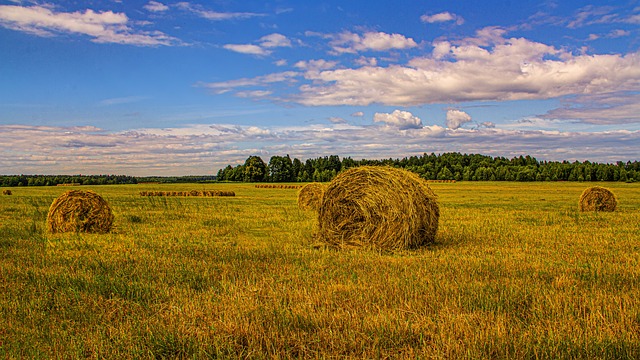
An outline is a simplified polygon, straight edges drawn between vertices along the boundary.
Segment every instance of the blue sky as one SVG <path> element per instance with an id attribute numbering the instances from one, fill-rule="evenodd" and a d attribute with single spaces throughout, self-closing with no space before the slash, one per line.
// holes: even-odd
<path id="1" fill-rule="evenodd" d="M 231 0 L 153 1 L 58 1 L 0 0 L 0 174 L 95 174 L 164 175 L 215 174 L 220 167 L 242 163 L 249 155 L 259 155 L 267 162 L 271 156 L 288 154 L 303 159 L 334 154 L 356 158 L 394 158 L 429 153 L 458 152 L 510 157 L 529 154 L 541 160 L 586 160 L 604 162 L 640 160 L 640 2 L 636 1 L 440 1 L 235 1 Z"/>

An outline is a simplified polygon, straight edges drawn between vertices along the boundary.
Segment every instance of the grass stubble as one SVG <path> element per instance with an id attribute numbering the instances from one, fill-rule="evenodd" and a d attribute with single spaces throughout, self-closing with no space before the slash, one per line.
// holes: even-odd
<path id="1" fill-rule="evenodd" d="M 578 183 L 460 183 L 430 185 L 439 198 L 441 217 L 435 243 L 422 249 L 387 252 L 362 249 L 337 251 L 314 243 L 315 216 L 297 208 L 295 192 L 277 189 L 266 192 L 249 184 L 206 184 L 207 190 L 235 191 L 236 197 L 139 197 L 139 191 L 181 191 L 185 185 L 100 186 L 99 191 L 109 203 L 116 217 L 110 234 L 46 233 L 46 211 L 59 192 L 50 188 L 22 188 L 0 201 L 0 358 L 456 358 L 640 358 L 640 231 L 637 223 L 640 188 L 637 184 L 607 184 L 620 200 L 616 213 L 578 212 L 575 205 L 585 185 Z"/>

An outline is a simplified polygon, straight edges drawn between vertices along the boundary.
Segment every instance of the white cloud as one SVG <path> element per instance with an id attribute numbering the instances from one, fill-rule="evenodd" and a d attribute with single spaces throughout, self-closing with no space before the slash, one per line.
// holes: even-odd
<path id="1" fill-rule="evenodd" d="M 155 1 L 149 1 L 149 3 L 142 7 L 145 9 L 151 12 L 162 12 L 166 11 L 170 8 L 169 7 L 159 2 Z"/>
<path id="2" fill-rule="evenodd" d="M 249 44 L 227 44 L 223 46 L 225 49 L 244 54 L 263 56 L 271 54 L 271 51 L 265 49 L 257 45 Z"/>
<path id="3" fill-rule="evenodd" d="M 640 123 L 640 93 L 634 93 L 614 92 L 605 94 L 591 95 L 585 95 L 567 99 L 565 106 L 552 110 L 541 116 L 544 119 L 552 119 L 575 120 L 586 123 L 600 125 Z"/>
<path id="4" fill-rule="evenodd" d="M 629 36 L 630 32 L 625 30 L 617 29 L 618 30 L 613 30 L 608 33 L 601 35 L 603 34 L 590 34 L 587 40 L 591 41 L 596 40 L 603 38 L 607 39 L 611 39 Z"/>
<path id="5" fill-rule="evenodd" d="M 351 116 L 354 117 L 362 117 L 364 116 L 364 112 L 360 111 L 359 111 L 352 113 Z"/>
<path id="6" fill-rule="evenodd" d="M 43 6 L 33 6 L 29 7 L 0 5 L 0 26 L 41 36 L 54 36 L 60 33 L 85 35 L 91 37 L 93 42 L 102 43 L 113 43 L 143 46 L 171 45 L 178 44 L 178 40 L 158 31 L 151 32 L 137 31 L 129 26 L 130 21 L 124 13 L 115 13 L 111 11 L 98 12 L 88 9 L 83 12 L 58 12 Z"/>
<path id="7" fill-rule="evenodd" d="M 369 67 L 354 69 L 335 69 L 307 75 L 314 82 L 300 86 L 300 93 L 294 100 L 306 105 L 366 105 L 377 103 L 394 106 L 401 106 L 472 101 L 495 101 L 554 98 L 574 94 L 593 94 L 613 91 L 638 89 L 640 82 L 640 52 L 623 55 L 575 55 L 562 49 L 521 38 L 506 39 L 499 36 L 504 30 L 493 28 L 479 31 L 476 37 L 464 39 L 457 44 L 441 42 L 436 45 L 432 56 L 412 59 L 407 65 L 391 65 L 387 67 Z"/>
<path id="8" fill-rule="evenodd" d="M 266 48 L 285 47 L 292 47 L 291 42 L 285 35 L 274 33 L 269 35 L 263 36 L 259 41 L 261 46 Z"/>
<path id="9" fill-rule="evenodd" d="M 461 25 L 464 23 L 464 19 L 460 16 L 447 12 L 442 12 L 437 14 L 429 15 L 425 14 L 420 17 L 421 21 L 427 23 L 432 23 L 445 22 L 454 21 L 457 25 Z"/>
<path id="10" fill-rule="evenodd" d="M 0 125 L 0 166 L 6 174 L 62 174 L 66 173 L 101 174 L 162 175 L 212 174 L 229 164 L 241 164 L 249 156 L 257 153 L 265 156 L 289 154 L 302 160 L 326 154 L 372 159 L 393 158 L 429 153 L 458 152 L 510 157 L 526 153 L 542 160 L 587 160 L 601 162 L 637 160 L 640 141 L 640 131 L 574 132 L 487 128 L 450 130 L 439 126 L 427 126 L 406 132 L 392 126 L 357 126 L 346 124 L 317 124 L 304 126 L 270 127 L 243 126 L 227 124 L 211 125 L 192 125 L 179 128 L 143 129 L 121 132 L 110 132 L 92 127 L 75 127 Z"/>
<path id="11" fill-rule="evenodd" d="M 208 20 L 217 21 L 229 20 L 238 19 L 247 19 L 249 18 L 265 16 L 266 15 L 258 13 L 242 12 L 218 12 L 210 10 L 205 10 L 202 6 L 198 5 L 193 5 L 188 2 L 178 2 L 175 6 L 183 10 L 188 11 Z"/>
<path id="12" fill-rule="evenodd" d="M 421 119 L 413 115 L 411 112 L 398 110 L 395 110 L 391 113 L 375 113 L 373 120 L 375 122 L 380 122 L 385 124 L 389 126 L 395 127 L 402 130 L 413 129 L 419 129 L 423 127 Z"/>
<path id="13" fill-rule="evenodd" d="M 300 61 L 295 64 L 294 63 L 294 67 L 304 70 L 311 71 L 315 71 L 326 70 L 331 69 L 336 67 L 338 61 L 329 61 L 322 59 L 317 59 L 319 60 Z"/>
<path id="14" fill-rule="evenodd" d="M 246 54 L 262 56 L 270 55 L 272 53 L 272 49 L 278 47 L 291 47 L 291 43 L 289 39 L 283 35 L 276 33 L 264 36 L 258 40 L 260 45 L 248 44 L 227 44 L 223 46 L 224 48 L 232 51 L 241 53 Z"/>
<path id="15" fill-rule="evenodd" d="M 223 93 L 239 88 L 261 86 L 266 86 L 270 84 L 284 82 L 294 82 L 299 73 L 292 71 L 286 71 L 284 72 L 276 73 L 250 78 L 244 78 L 233 80 L 219 82 L 201 83 L 196 85 L 202 87 L 212 90 L 216 93 Z"/>
<path id="16" fill-rule="evenodd" d="M 354 61 L 355 64 L 362 66 L 377 66 L 377 59 L 372 57 L 367 57 L 361 56 L 361 57 L 355 60 Z"/>
<path id="17" fill-rule="evenodd" d="M 331 38 L 330 44 L 335 54 L 350 53 L 355 53 L 363 51 L 385 51 L 395 49 L 407 49 L 417 47 L 417 43 L 412 39 L 399 34 L 389 34 L 381 32 L 367 32 L 361 35 L 350 32 L 344 32 L 340 34 L 325 36 Z"/>
<path id="18" fill-rule="evenodd" d="M 465 112 L 460 110 L 454 109 L 448 109 L 446 116 L 446 124 L 447 128 L 452 129 L 457 129 L 461 127 L 465 123 L 471 122 L 471 116 Z"/>

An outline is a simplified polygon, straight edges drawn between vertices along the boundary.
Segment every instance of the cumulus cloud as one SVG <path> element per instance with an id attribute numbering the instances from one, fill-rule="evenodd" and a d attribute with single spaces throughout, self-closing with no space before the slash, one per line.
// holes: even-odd
<path id="1" fill-rule="evenodd" d="M 358 126 L 346 124 L 317 124 L 304 126 L 270 127 L 244 126 L 228 124 L 192 125 L 178 128 L 142 129 L 120 132 L 111 132 L 93 127 L 76 127 L 0 125 L 0 166 L 6 174 L 58 174 L 62 173 L 152 175 L 212 174 L 229 164 L 241 164 L 250 155 L 258 153 L 266 156 L 287 154 L 304 160 L 326 154 L 373 159 L 448 152 L 477 153 L 510 157 L 526 153 L 539 159 L 552 160 L 588 160 L 602 162 L 637 160 L 640 131 L 574 132 L 487 128 L 450 130 L 439 126 L 427 126 L 410 131 L 401 131 L 393 126 Z"/>
<path id="2" fill-rule="evenodd" d="M 362 117 L 364 116 L 364 112 L 360 111 L 359 111 L 352 113 L 351 116 L 354 117 Z"/>
<path id="3" fill-rule="evenodd" d="M 395 110 L 391 113 L 375 113 L 373 120 L 375 122 L 380 122 L 385 124 L 389 126 L 395 127 L 402 130 L 413 129 L 419 129 L 423 127 L 421 119 L 413 115 L 411 112 L 398 110 Z"/>
<path id="4" fill-rule="evenodd" d="M 596 55 L 575 55 L 562 49 L 521 38 L 502 38 L 500 29 L 493 28 L 478 32 L 477 37 L 464 39 L 457 43 L 438 42 L 431 57 L 413 58 L 407 65 L 391 65 L 387 67 L 369 67 L 354 69 L 339 69 L 323 71 L 308 77 L 314 82 L 300 86 L 300 93 L 294 100 L 306 105 L 368 105 L 374 103 L 395 106 L 408 106 L 435 103 L 450 103 L 470 101 L 494 101 L 555 98 L 575 94 L 592 94 L 623 90 L 637 89 L 640 79 L 640 53 Z"/>
<path id="5" fill-rule="evenodd" d="M 354 59 L 354 63 L 361 66 L 377 66 L 378 62 L 376 58 L 370 57 L 366 57 L 362 56 L 355 60 Z"/>
<path id="6" fill-rule="evenodd" d="M 151 12 L 162 12 L 166 11 L 170 8 L 169 7 L 159 2 L 155 1 L 149 1 L 149 3 L 142 7 L 145 9 Z"/>
<path id="7" fill-rule="evenodd" d="M 465 123 L 471 122 L 471 116 L 465 112 L 460 110 L 454 109 L 448 109 L 446 116 L 446 124 L 447 128 L 452 129 L 457 129 L 461 127 Z"/>
<path id="8" fill-rule="evenodd" d="M 131 22 L 124 13 L 115 13 L 111 11 L 98 12 L 88 9 L 83 12 L 58 12 L 50 8 L 42 6 L 34 6 L 28 7 L 9 5 L 0 5 L 0 26 L 15 30 L 29 33 L 38 36 L 54 36 L 58 34 L 68 34 L 85 35 L 91 37 L 93 42 L 100 43 L 112 43 L 142 46 L 174 45 L 180 43 L 177 39 L 158 31 L 150 32 L 136 30 L 130 26 Z"/>
<path id="9" fill-rule="evenodd" d="M 408 38 L 400 34 L 389 34 L 382 32 L 367 32 L 362 35 L 346 31 L 339 34 L 326 36 L 331 39 L 329 44 L 335 54 L 352 53 L 356 53 L 364 51 L 385 51 L 395 49 L 407 49 L 419 46 L 412 38 Z"/>
<path id="10" fill-rule="evenodd" d="M 265 48 L 287 47 L 291 47 L 291 41 L 285 36 L 278 33 L 274 33 L 269 35 L 263 36 L 259 41 L 261 46 Z"/>
<path id="11" fill-rule="evenodd" d="M 285 36 L 281 34 L 275 33 L 261 37 L 258 41 L 259 45 L 251 44 L 227 44 L 222 47 L 225 49 L 240 53 L 253 55 L 264 56 L 272 54 L 272 48 L 283 47 L 291 47 L 291 41 Z"/>
<path id="12" fill-rule="evenodd" d="M 454 24 L 461 25 L 464 23 L 464 19 L 460 16 L 453 14 L 449 12 L 442 12 L 437 14 L 429 15 L 425 14 L 420 17 L 421 21 L 426 23 L 430 23 L 447 22 L 452 21 L 456 23 Z"/>

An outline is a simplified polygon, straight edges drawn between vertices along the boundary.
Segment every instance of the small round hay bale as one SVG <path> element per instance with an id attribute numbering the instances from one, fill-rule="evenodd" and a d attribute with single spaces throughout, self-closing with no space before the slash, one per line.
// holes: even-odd
<path id="1" fill-rule="evenodd" d="M 314 182 L 307 184 L 300 189 L 298 193 L 297 202 L 299 208 L 305 210 L 312 210 L 316 211 L 319 209 L 326 186 L 321 183 Z"/>
<path id="2" fill-rule="evenodd" d="M 85 191 L 81 190 L 70 190 L 59 196 L 51 205 L 47 217 L 47 223 L 48 231 L 52 233 L 73 232 L 100 233 L 106 233 L 110 231 L 114 217 L 108 204 L 101 196 L 90 190 Z"/>
<path id="3" fill-rule="evenodd" d="M 608 189 L 598 186 L 594 186 L 584 190 L 580 197 L 579 204 L 579 211 L 599 211 L 612 212 L 617 209 L 618 202 L 614 194 Z"/>
<path id="4" fill-rule="evenodd" d="M 387 167 L 364 166 L 350 169 L 335 177 L 325 190 L 319 210 L 318 219 L 318 239 L 333 246 L 342 247 L 360 246 L 394 250 L 415 248 L 433 242 L 438 228 L 439 210 L 435 195 L 426 182 L 417 175 L 406 170 Z"/>
<path id="5" fill-rule="evenodd" d="M 4 189 L 3 191 L 3 195 L 12 195 L 12 191 L 8 189 Z"/>

